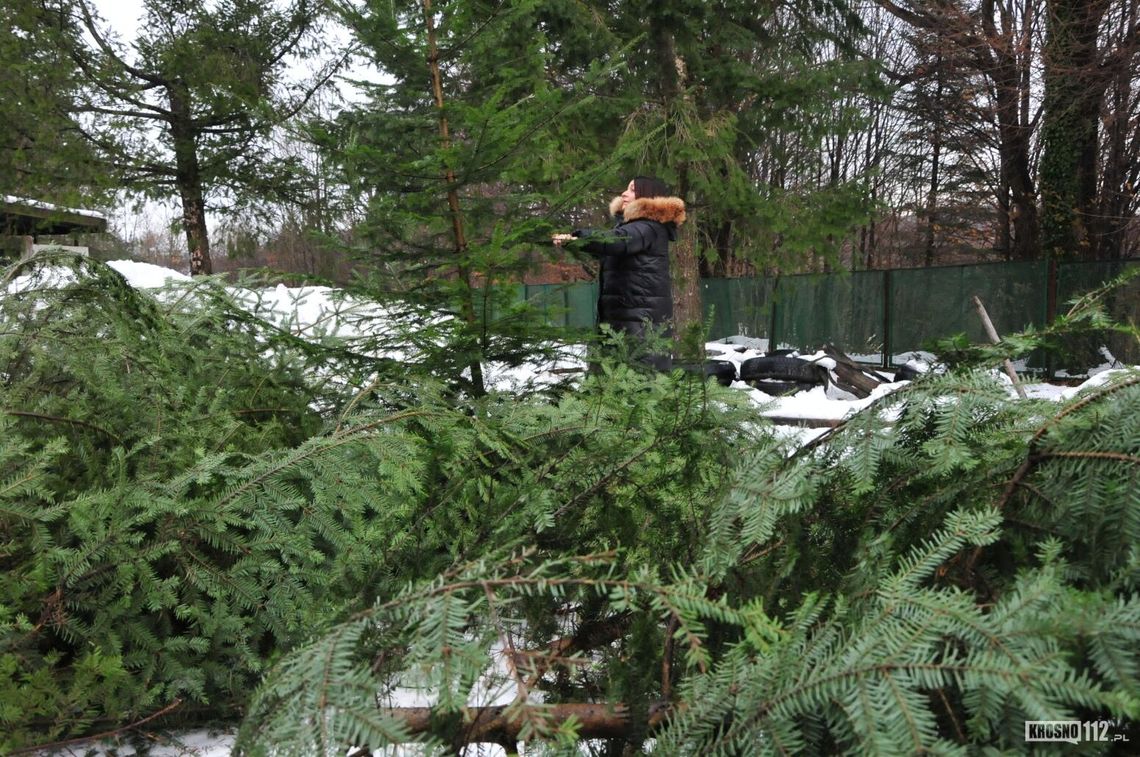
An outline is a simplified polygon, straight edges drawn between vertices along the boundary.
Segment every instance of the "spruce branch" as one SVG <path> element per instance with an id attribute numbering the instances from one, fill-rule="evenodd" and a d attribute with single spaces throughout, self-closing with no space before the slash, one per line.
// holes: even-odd
<path id="1" fill-rule="evenodd" d="M 136 730 L 177 710 L 184 702 L 180 699 L 175 699 L 167 705 L 148 715 L 127 725 L 87 736 L 18 748 L 9 753 L 14 755 L 58 751 L 63 748 L 118 737 L 130 732 Z"/>

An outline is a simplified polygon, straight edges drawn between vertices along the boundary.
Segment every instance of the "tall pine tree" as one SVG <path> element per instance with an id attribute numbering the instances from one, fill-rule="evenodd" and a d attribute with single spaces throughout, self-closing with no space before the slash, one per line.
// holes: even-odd
<path id="1" fill-rule="evenodd" d="M 75 26 L 44 12 L 40 3 L 29 0 L 13 0 L 0 8 L 0 68 L 4 73 L 0 78 L 0 120 L 6 127 L 0 131 L 0 193 L 77 205 L 104 198 L 98 188 L 109 184 L 104 173 L 94 161 L 91 146 L 84 140 L 71 116 L 81 95 L 81 79 L 77 67 L 56 42 L 62 37 L 75 42 L 79 33 Z"/>
<path id="2" fill-rule="evenodd" d="M 138 38 L 127 46 L 101 21 L 88 0 L 52 0 L 46 4 L 61 29 L 80 27 L 85 35 L 60 35 L 55 42 L 67 51 L 87 82 L 86 97 L 78 106 L 84 117 L 86 138 L 126 188 L 154 198 L 177 196 L 193 274 L 211 273 L 207 213 L 252 197 L 272 197 L 288 192 L 296 166 L 288 161 L 269 160 L 266 141 L 275 125 L 296 112 L 328 72 L 302 85 L 288 85 L 283 75 L 290 57 L 305 57 L 314 51 L 313 30 L 320 6 L 308 0 L 297 0 L 281 5 L 244 0 L 225 0 L 207 5 L 176 0 L 153 0 L 145 4 Z"/>
<path id="3" fill-rule="evenodd" d="M 374 273 L 370 287 L 418 311 L 416 331 L 403 337 L 413 340 L 416 355 L 475 396 L 484 393 L 483 365 L 488 361 L 516 362 L 541 340 L 541 326 L 517 300 L 514 285 L 533 263 L 539 247 L 549 248 L 550 208 L 558 205 L 556 179 L 567 174 L 556 137 L 574 118 L 584 100 L 575 82 L 583 77 L 596 78 L 590 66 L 558 87 L 546 80 L 550 42 L 540 28 L 538 4 L 529 0 L 501 2 L 417 1 L 398 3 L 367 2 L 342 6 L 344 22 L 355 31 L 369 59 L 391 80 L 371 86 L 367 105 L 342 116 L 336 126 L 337 149 L 346 179 L 367 205 L 366 221 L 359 227 L 360 255 Z"/>

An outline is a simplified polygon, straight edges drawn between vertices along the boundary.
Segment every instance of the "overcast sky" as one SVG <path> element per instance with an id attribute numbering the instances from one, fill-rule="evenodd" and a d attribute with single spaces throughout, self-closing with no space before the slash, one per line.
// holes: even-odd
<path id="1" fill-rule="evenodd" d="M 131 40 L 135 35 L 138 24 L 138 18 L 142 15 L 142 0 L 91 0 L 98 12 L 110 25 L 115 32 L 126 42 Z"/>

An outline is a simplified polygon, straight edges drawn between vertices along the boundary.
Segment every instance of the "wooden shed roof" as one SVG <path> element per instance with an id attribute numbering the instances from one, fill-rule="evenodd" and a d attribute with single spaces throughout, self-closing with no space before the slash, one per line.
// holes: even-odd
<path id="1" fill-rule="evenodd" d="M 94 233 L 105 232 L 107 228 L 107 218 L 97 211 L 64 207 L 37 200 L 4 195 L 0 197 L 0 234 L 19 235 L 86 233 Z"/>

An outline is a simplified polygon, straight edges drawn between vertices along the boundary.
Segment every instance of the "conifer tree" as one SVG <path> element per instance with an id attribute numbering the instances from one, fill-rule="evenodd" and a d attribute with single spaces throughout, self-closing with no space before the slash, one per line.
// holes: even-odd
<path id="1" fill-rule="evenodd" d="M 80 31 L 73 26 L 61 25 L 32 0 L 13 0 L 0 9 L 0 67 L 6 72 L 0 79 L 0 120 L 6 125 L 0 134 L 0 193 L 83 207 L 94 201 L 106 199 L 107 175 L 95 162 L 90 145 L 83 140 L 77 124 L 70 118 L 81 95 L 82 83 L 80 72 L 57 41 L 60 36 L 74 39 Z"/>
<path id="2" fill-rule="evenodd" d="M 312 55 L 315 42 L 311 34 L 320 14 L 320 4 L 299 0 L 281 6 L 246 0 L 230 0 L 208 5 L 159 0 L 145 4 L 138 37 L 128 47 L 98 16 L 88 0 L 52 0 L 44 5 L 60 29 L 81 29 L 83 34 L 59 35 L 52 41 L 68 53 L 85 80 L 85 99 L 78 104 L 87 141 L 105 163 L 111 167 L 124 188 L 155 198 L 178 197 L 192 274 L 211 273 L 207 213 L 236 203 L 288 194 L 296 167 L 291 162 L 266 160 L 266 140 L 274 126 L 295 113 L 330 72 L 325 70 L 301 85 L 285 85 L 283 74 L 287 60 Z"/>
<path id="3" fill-rule="evenodd" d="M 518 299 L 514 288 L 542 248 L 549 250 L 550 225 L 545 208 L 558 200 L 550 179 L 566 174 L 554 135 L 584 99 L 572 80 L 559 88 L 545 81 L 546 44 L 536 27 L 539 4 L 525 0 L 500 3 L 469 2 L 343 3 L 343 16 L 373 63 L 393 81 L 370 86 L 368 106 L 343 114 L 338 123 L 336 154 L 349 184 L 367 206 L 367 216 L 358 229 L 363 241 L 357 256 L 372 268 L 371 292 L 400 299 L 393 307 L 414 307 L 418 312 L 415 332 L 406 335 L 416 346 L 414 358 L 432 361 L 436 372 L 477 395 L 484 393 L 483 366 L 488 361 L 516 362 L 544 338 L 542 325 Z"/>
<path id="4" fill-rule="evenodd" d="M 842 237 L 866 215 L 860 184 L 853 179 L 821 187 L 817 181 L 823 137 L 853 131 L 851 111 L 835 105 L 858 86 L 866 86 L 869 67 L 844 54 L 824 54 L 824 42 L 834 42 L 836 50 L 847 50 L 860 25 L 843 3 L 827 3 L 811 10 L 794 5 L 784 10 L 753 1 L 710 4 L 669 2 L 646 5 L 637 3 L 593 4 L 592 27 L 629 48 L 623 53 L 624 71 L 588 122 L 603 125 L 598 137 L 610 146 L 617 165 L 609 182 L 616 185 L 625 171 L 656 173 L 672 183 L 693 211 L 674 250 L 675 298 L 679 321 L 691 323 L 702 318 L 696 288 L 702 271 L 738 258 L 763 267 L 787 261 L 797 266 L 808 251 L 832 255 Z"/>

